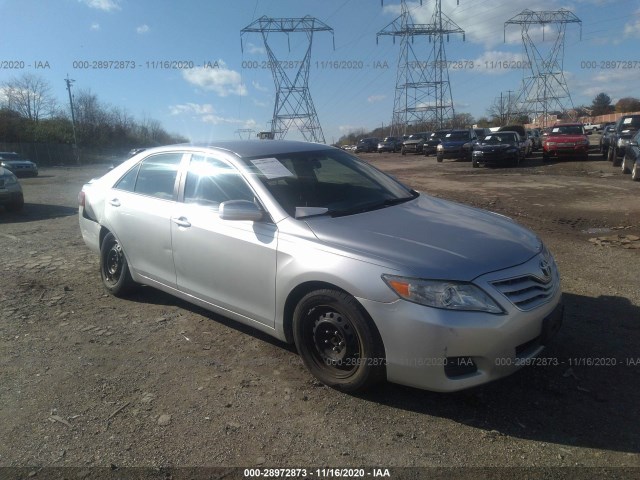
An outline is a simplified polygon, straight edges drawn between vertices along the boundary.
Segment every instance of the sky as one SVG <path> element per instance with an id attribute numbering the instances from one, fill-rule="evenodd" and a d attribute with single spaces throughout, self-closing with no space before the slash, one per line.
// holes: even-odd
<path id="1" fill-rule="evenodd" d="M 344 133 L 389 126 L 392 114 L 400 43 L 387 36 L 375 36 L 400 14 L 400 0 L 145 0 L 0 0 L 0 16 L 5 20 L 0 31 L 0 83 L 31 72 L 47 80 L 60 105 L 69 108 L 65 77 L 74 79 L 72 90 L 91 90 L 103 103 L 123 108 L 138 120 L 149 118 L 160 121 L 166 130 L 196 141 L 247 137 L 241 130 L 268 131 L 275 100 L 275 86 L 262 36 L 258 32 L 241 35 L 240 31 L 262 16 L 284 18 L 316 17 L 334 30 L 314 32 L 307 85 L 327 143 L 335 143 Z M 520 26 L 504 24 L 527 8 L 535 11 L 568 9 L 583 23 L 567 25 L 564 46 L 564 73 L 574 106 L 589 105 L 598 92 L 606 92 L 614 101 L 625 96 L 640 97 L 640 2 L 636 0 L 459 0 L 442 0 L 442 11 L 466 32 L 464 37 L 453 34 L 445 45 L 448 62 L 460 61 L 461 68 L 448 70 L 455 111 L 483 117 L 496 98 L 519 90 L 526 69 L 513 68 L 527 64 Z M 267 41 L 288 75 L 293 76 L 307 49 L 307 37 L 302 33 L 270 33 Z M 436 0 L 407 2 L 415 23 L 430 23 Z M 544 42 L 536 25 L 528 31 L 542 55 L 553 45 L 553 30 L 546 29 Z M 429 48 L 426 36 L 414 38 L 414 50 L 424 49 L 426 59 Z M 300 139 L 302 135 L 293 128 L 285 138 Z"/>

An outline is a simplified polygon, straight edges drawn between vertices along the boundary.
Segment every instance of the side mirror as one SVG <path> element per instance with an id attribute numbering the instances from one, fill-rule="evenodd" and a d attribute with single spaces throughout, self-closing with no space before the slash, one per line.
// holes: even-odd
<path id="1" fill-rule="evenodd" d="M 258 221 L 263 219 L 264 213 L 255 203 L 245 200 L 231 200 L 220 203 L 219 207 L 219 217 L 224 220 L 239 221 Z"/>

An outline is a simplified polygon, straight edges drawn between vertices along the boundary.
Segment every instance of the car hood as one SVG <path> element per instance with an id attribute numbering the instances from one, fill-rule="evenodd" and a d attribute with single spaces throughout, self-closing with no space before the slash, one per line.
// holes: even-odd
<path id="1" fill-rule="evenodd" d="M 374 211 L 342 217 L 317 217 L 306 219 L 307 223 L 318 239 L 331 246 L 370 258 L 374 262 L 383 264 L 401 271 L 405 275 L 423 278 L 470 281 L 480 275 L 523 263 L 540 251 L 541 242 L 532 232 L 501 215 L 424 195 L 406 203 Z"/>
<path id="2" fill-rule="evenodd" d="M 34 163 L 28 160 L 0 160 L 0 162 L 6 165 L 11 166 L 30 166 L 34 165 Z"/>
<path id="3" fill-rule="evenodd" d="M 547 138 L 547 142 L 579 142 L 583 141 L 587 138 L 582 135 L 568 135 L 549 135 Z"/>
<path id="4" fill-rule="evenodd" d="M 474 150 L 487 151 L 497 151 L 510 149 L 515 147 L 515 145 L 509 144 L 477 144 L 474 148 Z"/>
<path id="5" fill-rule="evenodd" d="M 471 142 L 470 138 L 465 140 L 442 140 L 441 142 L 444 147 L 458 147 Z"/>

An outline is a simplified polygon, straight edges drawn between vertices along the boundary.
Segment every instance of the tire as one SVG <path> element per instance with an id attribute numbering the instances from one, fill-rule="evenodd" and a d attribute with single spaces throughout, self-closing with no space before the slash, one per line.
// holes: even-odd
<path id="1" fill-rule="evenodd" d="M 117 297 L 125 296 L 133 290 L 135 285 L 131 277 L 126 257 L 119 243 L 113 234 L 109 232 L 104 238 L 101 246 L 100 263 L 100 269 L 102 281 L 105 288 L 109 293 Z"/>
<path id="2" fill-rule="evenodd" d="M 24 198 L 22 194 L 20 194 L 15 200 L 5 206 L 6 211 L 15 213 L 18 212 L 22 211 L 22 210 L 24 206 Z"/>
<path id="3" fill-rule="evenodd" d="M 346 392 L 353 392 L 373 386 L 386 378 L 386 359 L 382 342 L 379 333 L 366 313 L 353 297 L 343 292 L 329 289 L 324 289 L 311 292 L 304 296 L 296 306 L 293 319 L 293 331 L 296 347 L 306 367 L 318 380 L 330 387 Z"/>
<path id="4" fill-rule="evenodd" d="M 615 155 L 613 151 L 615 149 L 611 146 L 610 145 L 607 151 L 607 159 L 609 162 L 613 162 L 614 155 Z"/>
<path id="5" fill-rule="evenodd" d="M 609 150 L 613 150 L 612 159 L 612 164 L 614 167 L 618 167 L 621 165 L 622 157 L 618 157 L 618 150 L 616 146 Z"/>
<path id="6" fill-rule="evenodd" d="M 407 154 L 406 153 L 404 146 L 401 148 L 401 153 L 403 156 Z"/>
<path id="7" fill-rule="evenodd" d="M 436 157 L 437 162 L 439 163 L 443 162 L 443 155 L 437 154 Z"/>
<path id="8" fill-rule="evenodd" d="M 607 146 L 606 150 L 604 146 L 601 146 L 600 150 L 603 159 L 607 159 L 608 153 L 608 148 Z"/>
<path id="9" fill-rule="evenodd" d="M 549 161 L 550 159 L 551 158 L 547 155 L 543 153 L 542 159 L 543 163 L 545 163 Z"/>
<path id="10" fill-rule="evenodd" d="M 628 174 L 632 172 L 626 167 L 626 165 L 625 160 L 623 157 L 621 164 L 621 170 L 622 174 Z"/>
<path id="11" fill-rule="evenodd" d="M 475 160 L 472 159 L 472 167 L 475 168 L 479 168 L 479 163 Z"/>
<path id="12" fill-rule="evenodd" d="M 637 160 L 634 164 L 634 165 L 631 172 L 631 179 L 634 181 L 640 181 L 640 168 L 638 168 L 638 164 Z"/>

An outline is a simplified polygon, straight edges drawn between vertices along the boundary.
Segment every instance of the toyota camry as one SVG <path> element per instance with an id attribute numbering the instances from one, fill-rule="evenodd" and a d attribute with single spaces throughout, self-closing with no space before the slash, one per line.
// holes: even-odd
<path id="1" fill-rule="evenodd" d="M 539 355 L 559 328 L 563 314 L 559 273 L 553 257 L 537 235 L 502 215 L 447 201 L 413 190 L 347 152 L 326 145 L 276 140 L 253 140 L 194 145 L 178 145 L 145 150 L 83 187 L 79 195 L 79 222 L 84 241 L 100 258 L 100 274 L 106 291 L 122 297 L 141 284 L 154 287 L 294 344 L 308 370 L 325 384 L 344 391 L 360 390 L 384 380 L 434 391 L 454 391 L 476 386 L 508 375 Z"/>

